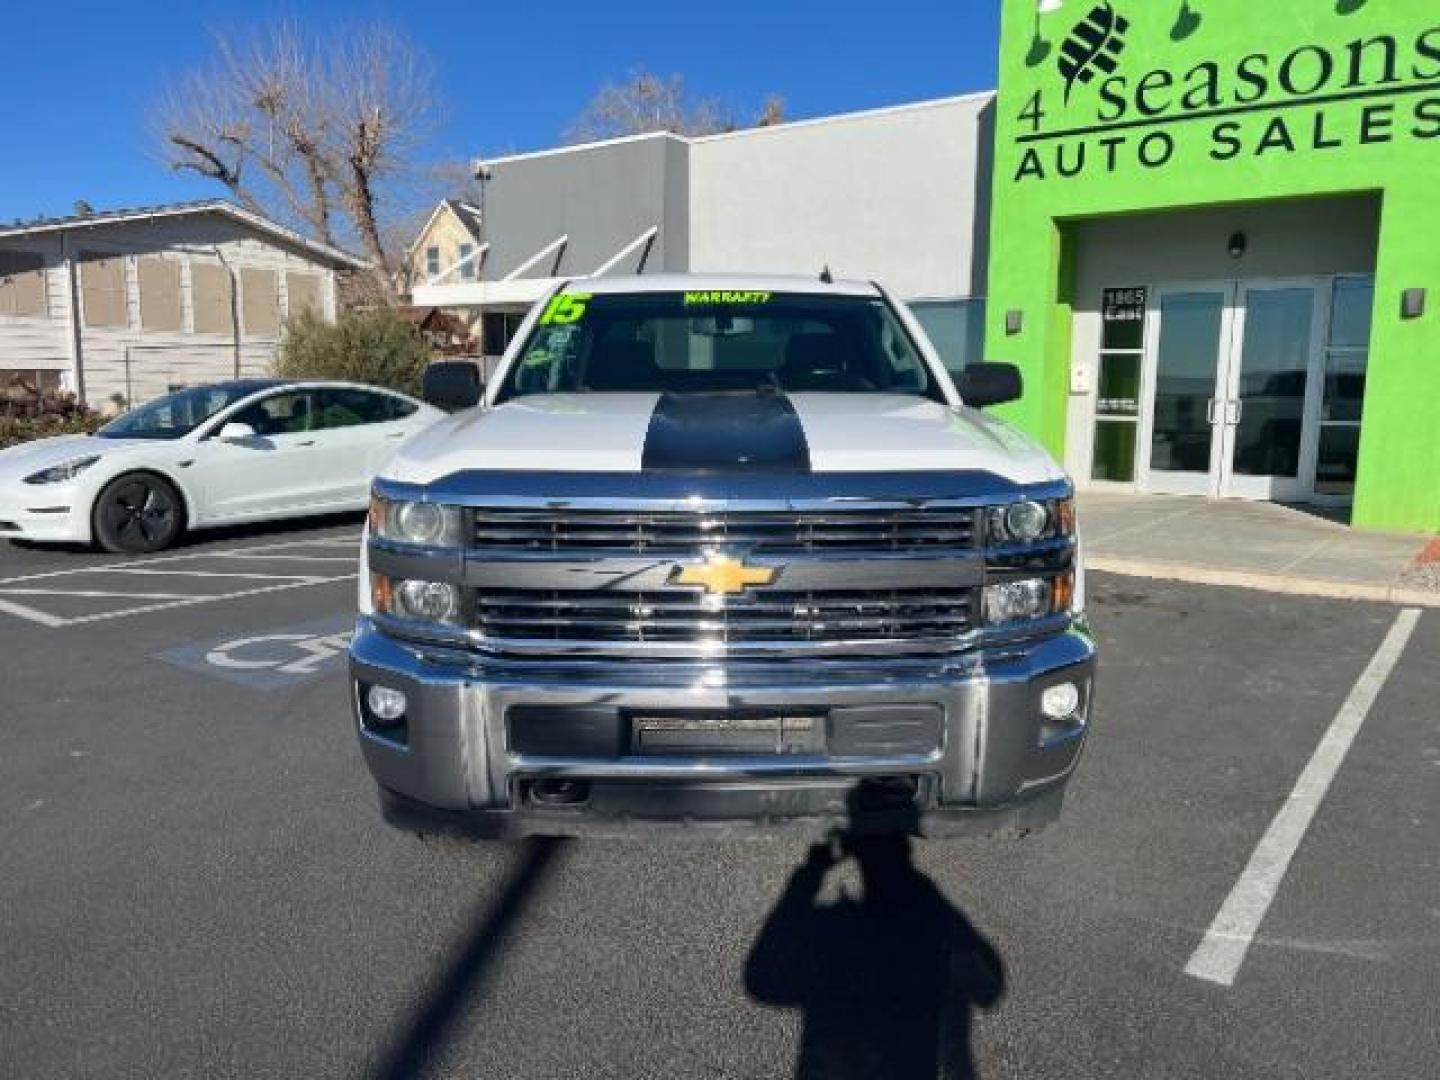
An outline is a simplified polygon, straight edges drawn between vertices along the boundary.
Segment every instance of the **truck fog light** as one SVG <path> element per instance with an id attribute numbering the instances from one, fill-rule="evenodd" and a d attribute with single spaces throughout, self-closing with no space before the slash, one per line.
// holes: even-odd
<path id="1" fill-rule="evenodd" d="M 407 696 L 401 691 L 378 685 L 372 685 L 368 690 L 366 696 L 367 707 L 376 720 L 386 724 L 394 724 L 403 718 L 407 707 Z"/>
<path id="2" fill-rule="evenodd" d="M 987 624 L 996 625 L 1038 618 L 1049 613 L 1051 601 L 1049 581 L 1040 577 L 1003 582 L 987 586 L 983 591 L 983 603 L 984 617 Z"/>
<path id="3" fill-rule="evenodd" d="M 1074 682 L 1063 682 L 1045 688 L 1041 693 L 1040 706 L 1042 714 L 1048 719 L 1057 721 L 1064 720 L 1072 716 L 1078 711 L 1080 704 L 1080 691 Z"/>
<path id="4" fill-rule="evenodd" d="M 458 609 L 458 593 L 454 586 L 448 583 L 413 579 L 402 582 L 396 591 L 395 600 L 398 613 L 411 618 L 432 622 L 443 622 L 452 621 Z"/>

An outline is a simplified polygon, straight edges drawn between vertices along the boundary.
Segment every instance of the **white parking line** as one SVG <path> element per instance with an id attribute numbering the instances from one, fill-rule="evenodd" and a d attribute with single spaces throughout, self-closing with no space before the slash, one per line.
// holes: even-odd
<path id="1" fill-rule="evenodd" d="M 83 573 L 149 566 L 217 557 L 245 557 L 254 553 L 275 551 L 298 547 L 351 546 L 358 557 L 360 533 L 344 535 L 284 541 L 210 551 L 198 551 L 137 559 L 40 572 L 0 579 L 0 586 Z"/>
<path id="2" fill-rule="evenodd" d="M 185 569 L 179 570 L 144 568 L 120 567 L 108 572 L 142 576 L 153 576 L 207 578 L 234 578 L 249 579 L 264 578 L 278 580 L 323 580 L 322 576 L 311 574 L 289 574 L 259 573 L 236 571 L 214 571 Z"/>
<path id="3" fill-rule="evenodd" d="M 185 599 L 191 594 L 78 589 L 17 588 L 0 588 L 0 595 L 9 596 L 60 596 L 82 598 L 106 598 L 160 600 Z"/>
<path id="4" fill-rule="evenodd" d="M 349 574 L 331 577 L 307 579 L 211 596 L 200 596 L 175 601 L 104 612 L 61 620 L 57 625 L 71 626 L 207 603 L 240 599 L 252 596 L 355 579 L 358 574 Z"/>
<path id="5" fill-rule="evenodd" d="M 1232 985 L 1294 855 L 1373 704 L 1396 665 L 1418 621 L 1420 609 L 1404 609 L 1399 615 L 1317 746 L 1290 795 L 1259 842 L 1245 868 L 1183 970 L 1187 975 L 1228 986 Z"/>
<path id="6" fill-rule="evenodd" d="M 0 599 L 0 612 L 4 612 L 29 621 L 52 628 L 66 625 L 68 620 L 47 613 L 28 606 Z"/>
<path id="7" fill-rule="evenodd" d="M 334 574 L 338 563 L 354 566 L 359 547 L 358 533 L 287 540 L 242 547 L 195 551 L 24 574 L 0 580 L 0 611 L 49 628 L 60 628 L 181 607 L 232 600 L 268 593 L 355 579 L 356 573 Z M 58 615 L 6 597 L 154 601 L 136 606 L 71 616 Z M 212 594 L 187 592 L 186 578 L 198 587 L 202 581 L 252 583 L 252 588 L 229 587 L 231 591 Z M 234 560 L 254 560 L 257 565 L 249 569 L 205 569 Z M 318 554 L 314 550 L 343 546 L 354 550 L 354 555 Z M 301 572 L 273 573 L 267 566 L 287 562 L 307 565 L 282 568 Z M 163 578 L 153 590 L 144 588 L 153 583 L 143 578 Z M 94 582 L 98 588 L 88 588 L 97 574 L 110 580 Z"/>

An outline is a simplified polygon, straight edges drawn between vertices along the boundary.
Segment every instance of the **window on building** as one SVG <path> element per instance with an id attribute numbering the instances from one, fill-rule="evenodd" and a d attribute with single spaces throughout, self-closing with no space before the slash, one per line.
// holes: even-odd
<path id="1" fill-rule="evenodd" d="M 183 328 L 180 289 L 180 264 L 176 260 L 150 256 L 137 260 L 137 271 L 142 329 L 147 331 L 178 332 Z"/>
<path id="2" fill-rule="evenodd" d="M 426 248 L 425 253 L 425 259 L 426 273 L 430 278 L 434 278 L 438 276 L 441 268 L 440 263 L 440 250 L 438 246 L 431 246 Z"/>
<path id="3" fill-rule="evenodd" d="M 193 314 L 193 329 L 195 333 L 234 336 L 233 310 L 233 282 L 228 269 L 219 263 L 191 262 L 191 290 Z"/>
<path id="4" fill-rule="evenodd" d="M 1140 402 L 1147 290 L 1143 288 L 1121 288 L 1104 290 L 1102 309 L 1102 335 L 1098 374 L 1091 478 L 1104 481 L 1133 482 L 1135 475 L 1137 438 L 1140 418 Z"/>
<path id="5" fill-rule="evenodd" d="M 945 366 L 953 375 L 969 364 L 983 362 L 986 307 L 985 298 L 962 298 L 950 300 L 924 300 L 910 302 L 909 306 L 935 346 Z"/>
<path id="6" fill-rule="evenodd" d="M 39 393 L 58 393 L 62 387 L 65 372 L 60 369 L 44 369 L 23 368 L 19 369 L 0 369 L 0 388 L 19 385 Z"/>
<path id="7" fill-rule="evenodd" d="M 482 351 L 485 356 L 497 357 L 503 355 L 524 319 L 526 313 L 493 311 L 484 313 L 482 320 Z"/>
<path id="8" fill-rule="evenodd" d="M 323 309 L 320 276 L 314 274 L 289 271 L 286 275 L 286 284 L 289 316 L 293 318 L 308 310 L 318 316 L 323 314 Z"/>
<path id="9" fill-rule="evenodd" d="M 48 316 L 44 257 L 38 253 L 24 251 L 0 250 L 0 315 Z"/>
<path id="10" fill-rule="evenodd" d="M 463 243 L 458 246 L 458 260 L 470 259 L 460 267 L 459 275 L 462 280 L 473 281 L 476 277 L 476 269 L 475 260 L 470 257 L 474 254 L 474 245 L 467 243 Z"/>
<path id="11" fill-rule="evenodd" d="M 279 311 L 277 274 L 271 270 L 255 268 L 242 268 L 240 272 L 241 286 L 242 324 L 248 337 L 273 338 L 279 334 Z"/>
<path id="12" fill-rule="evenodd" d="M 1326 347 L 1315 487 L 1317 494 L 1351 496 L 1354 492 L 1360 434 L 1361 413 L 1365 387 L 1374 296 L 1374 283 L 1371 277 L 1343 277 L 1336 279 L 1333 290 Z"/>
<path id="13" fill-rule="evenodd" d="M 80 271 L 84 325 L 92 327 L 125 327 L 128 323 L 126 277 L 124 256 L 82 251 L 80 255 Z"/>

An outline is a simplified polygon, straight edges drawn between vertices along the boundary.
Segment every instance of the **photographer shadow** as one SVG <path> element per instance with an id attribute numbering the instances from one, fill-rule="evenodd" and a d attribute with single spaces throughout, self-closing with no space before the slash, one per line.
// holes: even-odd
<path id="1" fill-rule="evenodd" d="M 1004 965 L 998 952 L 912 861 L 911 826 L 893 834 L 867 835 L 856 829 L 858 790 L 851 802 L 852 828 L 812 847 L 806 862 L 796 870 L 752 947 L 744 971 L 748 994 L 762 1003 L 800 1010 L 803 1028 L 795 1077 L 803 1079 L 965 1078 L 978 1076 L 970 1043 L 974 1010 L 996 1006 L 1005 991 Z M 823 902 L 821 891 L 831 871 L 854 858 L 863 890 L 859 898 L 843 893 L 832 903 Z"/>

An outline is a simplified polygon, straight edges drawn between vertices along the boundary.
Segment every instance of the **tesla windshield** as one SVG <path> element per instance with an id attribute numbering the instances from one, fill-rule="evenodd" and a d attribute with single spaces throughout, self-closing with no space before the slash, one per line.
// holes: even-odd
<path id="1" fill-rule="evenodd" d="M 614 294 L 561 293 L 551 299 L 503 385 L 499 400 L 544 393 L 624 391 L 672 393 L 758 390 L 903 393 L 943 399 L 943 394 L 892 308 L 880 297 L 734 291 L 703 291 Z"/>
<path id="2" fill-rule="evenodd" d="M 263 383 L 234 383 L 184 389 L 153 400 L 117 418 L 95 432 L 99 437 L 120 438 L 173 439 L 183 437 L 223 409 L 263 388 Z"/>

